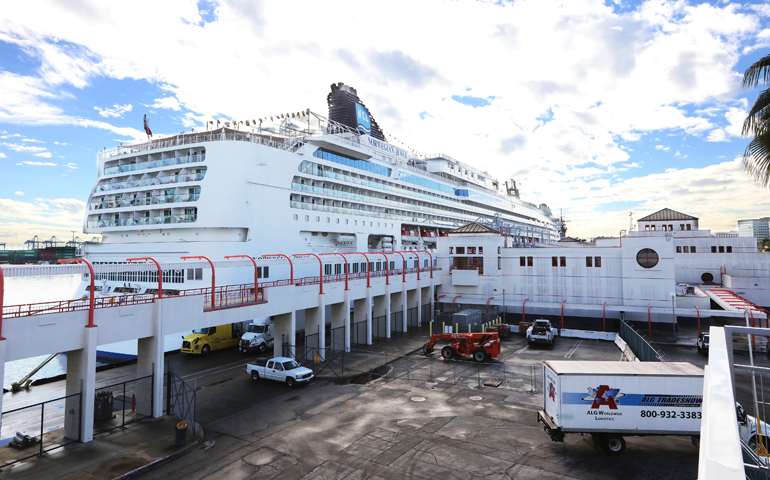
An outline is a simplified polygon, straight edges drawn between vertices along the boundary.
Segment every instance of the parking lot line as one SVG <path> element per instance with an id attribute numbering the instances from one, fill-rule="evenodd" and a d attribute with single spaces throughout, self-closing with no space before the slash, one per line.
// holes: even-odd
<path id="1" fill-rule="evenodd" d="M 567 353 L 564 357 L 565 359 L 569 359 L 575 352 L 581 344 L 583 340 L 579 339 L 575 344 Z"/>

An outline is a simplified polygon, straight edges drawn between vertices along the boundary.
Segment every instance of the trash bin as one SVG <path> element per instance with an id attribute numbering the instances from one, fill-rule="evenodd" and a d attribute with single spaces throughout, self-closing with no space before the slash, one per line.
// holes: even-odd
<path id="1" fill-rule="evenodd" d="M 180 447 L 186 445 L 187 441 L 187 422 L 183 420 L 176 425 L 175 436 L 175 441 L 174 446 Z"/>
<path id="2" fill-rule="evenodd" d="M 530 325 L 530 323 L 528 322 L 520 322 L 519 325 L 519 335 L 522 336 L 526 336 L 526 332 Z"/>
<path id="3" fill-rule="evenodd" d="M 113 415 L 113 391 L 102 391 L 95 394 L 94 420 L 97 421 L 111 419 Z"/>

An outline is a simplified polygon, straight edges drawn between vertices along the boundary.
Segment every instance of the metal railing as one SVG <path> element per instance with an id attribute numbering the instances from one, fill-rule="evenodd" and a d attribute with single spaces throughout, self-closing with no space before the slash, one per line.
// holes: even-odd
<path id="1" fill-rule="evenodd" d="M 89 210 L 96 210 L 118 208 L 155 205 L 164 204 L 193 202 L 199 200 L 201 194 L 197 193 L 193 194 L 188 193 L 186 194 L 181 194 L 165 195 L 167 194 L 151 195 L 150 197 L 128 198 L 123 198 L 116 200 L 93 203 L 89 204 Z"/>
<path id="2" fill-rule="evenodd" d="M 0 434 L 0 468 L 37 456 L 42 456 L 44 453 L 80 441 L 80 409 L 81 395 L 79 393 L 7 411 L 2 413 L 2 428 Z M 19 442 L 19 433 L 27 436 L 21 437 Z"/>
<path id="3" fill-rule="evenodd" d="M 93 220 L 88 222 L 88 228 L 94 228 L 129 226 L 156 225 L 169 224 L 194 223 L 197 219 L 197 214 L 182 214 L 180 215 L 161 216 L 149 217 L 140 217 L 120 219 Z"/>
<path id="4" fill-rule="evenodd" d="M 632 325 L 628 323 L 624 320 L 620 319 L 620 336 L 628 345 L 640 361 L 655 361 L 666 362 L 670 361 L 667 355 L 649 339 Z"/>
<path id="5" fill-rule="evenodd" d="M 193 379 L 193 385 L 189 384 L 173 371 L 173 365 L 170 362 L 166 379 L 166 388 L 167 394 L 166 413 L 174 415 L 180 420 L 186 420 L 188 432 L 194 435 L 197 400 L 197 379 Z"/>
<path id="6" fill-rule="evenodd" d="M 153 375 L 138 378 L 96 388 L 94 418 L 94 435 L 111 431 L 147 418 L 151 418 L 153 399 Z"/>

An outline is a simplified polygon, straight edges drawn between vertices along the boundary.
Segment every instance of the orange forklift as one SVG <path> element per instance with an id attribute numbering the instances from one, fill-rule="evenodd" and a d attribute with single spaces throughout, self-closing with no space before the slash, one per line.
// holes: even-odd
<path id="1" fill-rule="evenodd" d="M 450 340 L 452 343 L 441 348 L 441 355 L 445 360 L 449 360 L 457 356 L 463 356 L 472 355 L 477 362 L 482 362 L 492 358 L 496 358 L 500 352 L 500 341 L 497 332 L 487 332 L 485 333 L 445 333 L 432 335 L 430 341 L 423 346 L 423 352 L 426 356 L 433 352 L 436 343 L 440 340 Z"/>

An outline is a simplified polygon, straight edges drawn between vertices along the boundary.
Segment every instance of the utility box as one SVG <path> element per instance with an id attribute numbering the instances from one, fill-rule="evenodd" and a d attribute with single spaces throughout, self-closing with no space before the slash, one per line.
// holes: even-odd
<path id="1" fill-rule="evenodd" d="M 467 333 L 469 332 L 468 328 L 471 327 L 470 332 L 475 333 L 481 332 L 481 325 L 483 317 L 481 311 L 476 309 L 466 309 L 452 315 L 452 325 L 458 325 L 458 333 Z"/>

